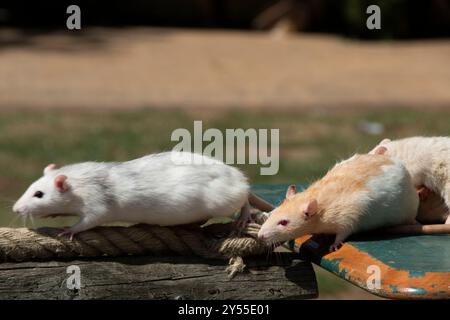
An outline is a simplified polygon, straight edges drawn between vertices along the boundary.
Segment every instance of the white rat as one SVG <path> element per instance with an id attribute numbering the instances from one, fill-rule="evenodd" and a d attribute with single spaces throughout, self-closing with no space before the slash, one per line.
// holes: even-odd
<path id="1" fill-rule="evenodd" d="M 295 186 L 290 186 L 287 191 L 285 201 L 278 207 L 274 209 L 259 231 L 258 237 L 269 243 L 275 243 L 287 241 L 308 234 L 336 234 L 335 242 L 329 250 L 337 250 L 345 239 L 353 233 L 375 229 L 382 227 L 407 224 L 414 224 L 419 202 L 419 198 L 410 178 L 409 173 L 400 161 L 383 155 L 355 155 L 349 159 L 341 162 L 336 165 L 321 179 L 317 181 L 304 191 L 296 194 Z"/>
<path id="2" fill-rule="evenodd" d="M 369 153 L 371 154 L 382 153 L 388 156 L 401 160 L 404 164 L 410 174 L 414 185 L 418 188 L 423 186 L 442 197 L 447 208 L 450 208 L 450 137 L 412 137 L 393 141 L 385 139 Z M 426 221 L 436 217 L 429 216 L 430 212 L 426 212 L 419 210 L 418 220 Z M 441 210 L 442 214 L 440 218 L 441 221 L 450 224 L 450 219 L 449 210 Z"/>
<path id="3" fill-rule="evenodd" d="M 52 164 L 44 168 L 44 175 L 30 186 L 13 207 L 14 212 L 23 215 L 30 215 L 36 217 L 44 217 L 58 215 L 80 215 L 80 221 L 62 233 L 70 235 L 107 223 L 120 221 L 125 222 L 154 224 L 164 226 L 187 224 L 206 220 L 213 217 L 229 217 L 241 208 L 241 222 L 246 220 L 249 216 L 248 200 L 263 210 L 272 210 L 271 205 L 251 194 L 247 180 L 243 173 L 236 168 L 227 165 L 222 162 L 202 155 L 184 152 L 167 152 L 146 156 L 131 161 L 106 163 L 88 162 L 69 165 L 59 168 Z"/>

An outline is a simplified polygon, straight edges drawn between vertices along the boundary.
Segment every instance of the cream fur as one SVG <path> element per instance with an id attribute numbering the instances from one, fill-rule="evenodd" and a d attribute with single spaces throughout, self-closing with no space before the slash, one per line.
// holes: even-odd
<path id="1" fill-rule="evenodd" d="M 269 242 L 278 242 L 292 239 L 307 234 L 316 234 L 321 233 L 336 234 L 336 243 L 340 242 L 354 232 L 369 230 L 385 226 L 413 223 L 417 213 L 418 197 L 407 171 L 401 162 L 382 155 L 356 155 L 349 159 L 343 161 L 332 168 L 324 177 L 313 184 L 306 190 L 288 198 L 278 207 L 272 213 L 259 232 L 260 237 Z M 311 217 L 305 217 L 304 209 L 314 198 L 318 203 L 318 212 Z M 287 225 L 280 224 L 281 219 L 289 221 Z"/>
<path id="2" fill-rule="evenodd" d="M 450 137 L 413 137 L 392 141 L 388 139 L 384 140 L 370 152 L 373 153 L 379 145 L 386 147 L 385 155 L 401 160 L 404 164 L 409 172 L 416 187 L 423 185 L 441 196 L 444 200 L 448 208 L 450 208 Z M 450 223 L 447 212 L 447 217 L 443 217 L 443 219 L 447 218 L 447 223 Z"/>

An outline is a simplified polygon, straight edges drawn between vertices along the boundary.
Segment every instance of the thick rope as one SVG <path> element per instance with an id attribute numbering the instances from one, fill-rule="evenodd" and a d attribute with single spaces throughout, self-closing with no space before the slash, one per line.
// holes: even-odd
<path id="1" fill-rule="evenodd" d="M 265 253 L 270 249 L 262 242 L 257 240 L 256 236 L 260 227 L 261 217 L 256 222 L 248 224 L 245 229 L 238 231 L 233 223 L 223 224 L 215 224 L 204 227 L 197 225 L 189 225 L 168 227 L 140 224 L 127 227 L 99 227 L 76 234 L 73 239 L 63 236 L 57 236 L 62 230 L 55 228 L 40 228 L 36 230 L 24 228 L 0 228 L 0 262 L 12 261 L 17 262 L 35 260 L 50 260 L 58 258 L 96 257 L 100 256 L 149 255 L 159 256 L 168 254 L 187 255 L 194 255 L 206 258 L 225 259 L 230 259 L 229 274 L 233 276 L 244 268 L 242 257 Z"/>

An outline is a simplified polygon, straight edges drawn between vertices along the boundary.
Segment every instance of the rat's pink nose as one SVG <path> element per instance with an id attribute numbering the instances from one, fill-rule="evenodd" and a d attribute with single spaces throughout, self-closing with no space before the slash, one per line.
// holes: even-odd
<path id="1" fill-rule="evenodd" d="M 13 206 L 13 211 L 15 214 L 19 214 L 23 211 L 21 207 L 16 204 Z"/>

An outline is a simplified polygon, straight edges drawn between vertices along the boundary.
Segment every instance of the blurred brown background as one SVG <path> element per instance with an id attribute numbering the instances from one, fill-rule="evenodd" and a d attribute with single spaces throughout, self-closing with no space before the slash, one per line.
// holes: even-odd
<path id="1" fill-rule="evenodd" d="M 199 1 L 79 1 L 82 14 L 82 31 L 68 31 L 65 27 L 67 2 L 45 1 L 33 4 L 21 0 L 0 4 L 0 70 L 4 81 L 0 81 L 0 108 L 129 108 L 154 107 L 209 108 L 272 108 L 397 107 L 447 107 L 450 103 L 449 35 L 450 31 L 450 1 L 326 1 L 262 0 L 240 1 L 231 0 Z M 382 30 L 366 29 L 366 7 L 377 2 L 382 14 Z M 355 39 L 371 39 L 377 41 L 359 41 Z"/>

